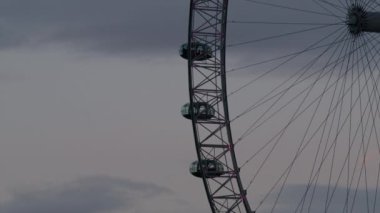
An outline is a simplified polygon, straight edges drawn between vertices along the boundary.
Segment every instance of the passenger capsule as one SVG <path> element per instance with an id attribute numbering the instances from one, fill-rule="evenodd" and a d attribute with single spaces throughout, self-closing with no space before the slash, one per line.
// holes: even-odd
<path id="1" fill-rule="evenodd" d="M 215 160 L 201 160 L 201 163 L 198 162 L 200 161 L 195 161 L 190 165 L 190 169 L 189 169 L 191 174 L 196 177 L 202 177 L 202 171 L 201 167 L 202 165 L 204 172 L 205 170 L 205 177 L 207 178 L 211 178 L 218 177 L 224 174 L 224 169 L 223 165 L 219 162 Z"/>
<path id="2" fill-rule="evenodd" d="M 205 102 L 197 102 L 193 103 L 193 112 L 195 116 L 198 120 L 208 120 L 215 116 L 215 111 L 213 107 L 207 103 Z M 191 119 L 190 104 L 191 103 L 186 103 L 186 104 L 182 106 L 181 111 L 182 116 L 188 119 Z"/>
<path id="3" fill-rule="evenodd" d="M 205 44 L 198 42 L 194 42 L 190 45 L 191 47 L 190 53 L 191 55 L 191 59 L 197 61 L 201 61 L 206 60 L 212 57 L 212 51 L 210 47 L 206 44 Z M 185 59 L 189 59 L 190 58 L 188 55 L 188 46 L 190 46 L 186 43 L 182 45 L 181 46 L 179 52 L 180 56 Z"/>

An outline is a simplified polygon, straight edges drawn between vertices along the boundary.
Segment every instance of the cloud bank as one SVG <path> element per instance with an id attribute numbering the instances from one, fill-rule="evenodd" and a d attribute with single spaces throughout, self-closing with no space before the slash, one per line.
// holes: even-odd
<path id="1" fill-rule="evenodd" d="M 380 204 L 377 197 L 377 203 L 375 200 L 377 191 L 375 188 L 361 189 L 350 188 L 348 192 L 346 187 L 333 186 L 329 187 L 322 185 L 311 186 L 307 193 L 304 204 L 302 206 L 302 197 L 305 195 L 306 185 L 296 184 L 292 184 L 285 187 L 278 201 L 274 212 L 288 213 L 301 212 L 317 213 L 324 212 L 328 213 L 345 212 L 348 206 L 348 212 L 358 213 L 361 212 L 378 212 L 380 208 Z M 269 197 L 262 209 L 258 211 L 264 213 L 271 212 L 273 204 L 276 202 L 278 191 Z M 349 194 L 349 198 L 347 204 L 346 201 L 347 193 Z M 329 195 L 327 199 L 327 192 Z"/>
<path id="2" fill-rule="evenodd" d="M 152 50 L 159 48 L 163 48 L 174 45 L 179 45 L 176 40 L 180 39 L 185 36 L 187 19 L 187 9 L 184 3 L 179 1 L 167 1 L 162 0 L 150 1 L 146 0 L 134 1 L 111 0 L 107 1 L 99 0 L 37 0 L 33 1 L 13 0 L 5 0 L 0 2 L 0 49 L 24 46 L 30 46 L 52 44 L 62 44 L 87 50 L 93 50 L 105 52 L 124 52 L 133 51 L 140 48 L 148 48 Z M 182 29 L 183 33 L 179 33 Z"/>
<path id="3" fill-rule="evenodd" d="M 137 182 L 125 179 L 102 176 L 91 177 L 83 178 L 57 186 L 48 188 L 15 193 L 12 199 L 0 205 L 0 213 L 30 213 L 32 212 L 39 213 L 102 213 L 109 212 L 121 209 L 131 209 L 135 207 L 139 200 L 148 200 L 158 196 L 169 192 L 167 188 L 160 187 L 154 184 Z"/>

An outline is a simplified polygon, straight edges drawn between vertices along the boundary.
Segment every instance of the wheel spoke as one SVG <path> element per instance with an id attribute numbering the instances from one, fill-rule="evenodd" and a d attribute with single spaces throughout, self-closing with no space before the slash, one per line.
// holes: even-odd
<path id="1" fill-rule="evenodd" d="M 333 213 L 356 213 L 360 212 L 375 213 L 379 210 L 380 162 L 380 87 L 380 27 L 380 4 L 373 0 L 300 0 L 284 1 L 242 0 L 238 1 L 218 0 L 191 0 L 187 46 L 183 44 L 182 57 L 188 60 L 190 102 L 186 116 L 191 119 L 199 166 L 204 162 L 211 162 L 217 170 L 202 166 L 194 171 L 203 182 L 212 213 L 254 213 L 251 208 L 258 213 L 314 213 L 318 212 Z M 238 5 L 227 18 L 228 2 Z M 232 88 L 227 93 L 227 85 Z M 200 110 L 197 105 L 207 109 Z"/>

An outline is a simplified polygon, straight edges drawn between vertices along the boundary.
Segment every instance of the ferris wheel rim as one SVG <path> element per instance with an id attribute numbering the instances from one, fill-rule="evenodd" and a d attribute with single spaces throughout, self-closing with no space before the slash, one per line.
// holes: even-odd
<path id="1" fill-rule="evenodd" d="M 221 46 L 219 50 L 220 58 L 221 72 L 220 76 L 221 84 L 222 101 L 224 112 L 218 114 L 223 114 L 225 119 L 224 128 L 226 128 L 228 145 L 228 152 L 231 159 L 234 174 L 229 174 L 236 180 L 237 188 L 233 188 L 233 194 L 237 195 L 236 199 L 238 204 L 227 208 L 227 212 L 233 211 L 242 201 L 246 213 L 252 213 L 252 211 L 246 196 L 246 191 L 243 186 L 240 176 L 240 169 L 238 166 L 234 149 L 234 143 L 232 137 L 228 109 L 228 100 L 225 63 L 225 53 L 227 28 L 227 22 L 228 0 L 221 0 L 222 4 L 222 12 L 221 19 L 217 20 L 221 23 L 220 42 Z M 197 0 L 191 0 L 190 3 L 189 22 L 188 37 L 187 45 L 188 43 L 189 47 L 187 51 L 189 57 L 191 54 L 191 45 L 194 41 L 193 35 L 194 35 L 193 29 L 194 13 L 195 7 Z M 198 132 L 196 116 L 194 116 L 193 108 L 194 107 L 190 107 L 190 111 L 194 137 L 198 160 L 199 162 L 203 160 L 201 153 L 200 141 Z M 188 60 L 188 75 L 189 93 L 190 99 L 189 104 L 191 106 L 195 103 L 194 98 L 194 88 L 195 90 L 193 79 L 193 60 L 191 56 Z M 216 213 L 214 196 L 210 189 L 208 182 L 209 178 L 205 176 L 205 171 L 202 166 L 203 172 L 202 179 L 206 193 L 212 212 Z M 231 199 L 230 197 L 225 199 Z"/>
<path id="2" fill-rule="evenodd" d="M 228 95 L 226 91 L 227 84 L 225 76 L 226 73 L 225 66 L 226 61 L 225 56 L 225 46 L 226 26 L 224 26 L 224 30 L 222 30 L 220 34 L 224 36 L 222 39 L 224 44 L 214 49 L 221 48 L 218 50 L 221 56 L 218 62 L 224 65 L 222 69 L 222 74 L 220 74 L 221 81 L 223 90 L 221 96 L 222 97 L 223 113 L 218 112 L 218 114 L 224 114 L 224 117 L 226 120 L 225 126 L 228 134 L 227 139 L 229 147 L 225 149 L 230 149 L 228 153 L 232 159 L 232 164 L 233 170 L 238 171 L 233 175 L 237 175 L 237 176 L 241 185 L 239 166 L 237 165 L 236 158 L 234 148 L 234 141 L 232 140 L 230 123 L 232 122 L 229 117 L 228 108 Z M 193 130 L 198 159 L 200 163 L 204 157 L 201 152 L 202 148 L 200 146 L 201 141 L 202 141 L 199 137 L 198 126 L 199 122 L 196 117 L 194 111 L 193 107 L 190 107 Z M 193 64 L 194 62 L 191 57 L 188 61 L 189 83 L 190 106 L 197 102 L 193 99 L 195 90 L 199 88 L 194 86 L 193 75 Z M 202 178 L 206 192 L 211 208 L 214 213 L 218 211 L 215 208 L 215 202 L 212 196 L 214 195 L 210 190 L 208 182 L 211 179 L 205 175 L 206 172 L 202 166 L 203 173 Z M 192 31 L 193 22 L 194 18 L 192 15 L 194 11 L 195 7 L 195 3 L 202 1 L 197 0 L 191 0 L 189 24 L 189 28 L 188 41 L 189 47 L 194 41 L 194 31 Z M 238 184 L 238 188 L 237 193 L 242 201 L 246 200 L 246 191 L 243 186 Z M 353 27 L 348 29 L 352 32 L 352 37 L 358 37 L 362 33 L 362 29 Z M 249 203 L 247 201 L 248 208 L 244 205 L 246 212 L 252 212 L 250 208 Z M 221 22 L 227 25 L 227 18 L 226 16 Z M 224 0 L 223 3 L 227 2 L 226 7 L 226 14 L 228 6 L 228 0 Z M 191 56 L 191 48 L 188 48 L 188 55 Z M 351 24 L 356 23 L 355 21 L 352 21 Z"/>

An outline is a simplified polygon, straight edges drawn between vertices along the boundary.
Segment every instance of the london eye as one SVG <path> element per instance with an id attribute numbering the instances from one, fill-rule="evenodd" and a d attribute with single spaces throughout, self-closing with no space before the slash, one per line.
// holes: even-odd
<path id="1" fill-rule="evenodd" d="M 190 165 L 190 174 L 202 180 L 212 213 L 304 213 L 337 213 L 375 213 L 380 211 L 379 197 L 380 171 L 380 113 L 379 109 L 380 91 L 378 83 L 380 79 L 380 3 L 373 0 L 190 0 L 188 39 L 180 48 L 179 55 L 187 61 L 188 67 L 189 102 L 184 104 L 181 110 L 182 115 L 191 122 L 196 151 L 196 159 Z"/>

